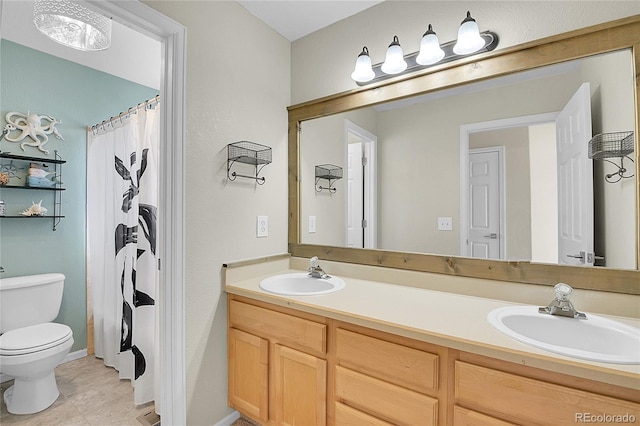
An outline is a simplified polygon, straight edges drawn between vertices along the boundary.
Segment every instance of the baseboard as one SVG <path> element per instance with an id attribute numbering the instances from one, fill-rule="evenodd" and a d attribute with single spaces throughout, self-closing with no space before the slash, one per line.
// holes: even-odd
<path id="1" fill-rule="evenodd" d="M 79 359 L 87 356 L 87 349 L 81 349 L 83 350 L 76 351 L 68 354 L 65 358 L 60 364 L 65 363 Z M 5 382 L 14 379 L 12 378 L 14 377 L 3 374 L 0 373 L 0 383 L 4 383 Z"/>
<path id="2" fill-rule="evenodd" d="M 234 422 L 240 418 L 240 413 L 236 410 L 233 411 L 233 412 L 224 418 L 217 422 L 214 426 L 229 426 L 233 424 Z"/>
<path id="3" fill-rule="evenodd" d="M 69 353 L 61 363 L 65 363 L 79 359 L 87 356 L 87 350 L 86 348 L 81 350 L 70 353 Z"/>

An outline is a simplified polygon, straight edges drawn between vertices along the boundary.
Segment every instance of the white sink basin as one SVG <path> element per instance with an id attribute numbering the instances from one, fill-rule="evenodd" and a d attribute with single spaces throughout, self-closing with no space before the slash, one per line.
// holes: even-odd
<path id="1" fill-rule="evenodd" d="M 512 338 L 526 344 L 556 353 L 571 357 L 600 362 L 622 364 L 640 364 L 640 329 L 632 326 L 592 314 L 587 314 L 587 319 L 577 319 L 551 315 L 539 314 L 537 306 L 512 306 L 496 309 L 490 312 L 487 319 L 498 330 Z"/>
<path id="2" fill-rule="evenodd" d="M 325 294 L 337 291 L 345 287 L 345 283 L 342 279 L 332 276 L 329 278 L 312 278 L 306 273 L 293 273 L 273 276 L 263 279 L 260 283 L 260 288 L 271 293 L 283 295 L 293 295 L 297 296 L 304 295 L 316 295 Z"/>

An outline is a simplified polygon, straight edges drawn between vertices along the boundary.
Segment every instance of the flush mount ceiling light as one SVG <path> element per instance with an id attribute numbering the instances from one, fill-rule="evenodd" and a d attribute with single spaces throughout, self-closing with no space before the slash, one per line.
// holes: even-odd
<path id="1" fill-rule="evenodd" d="M 478 26 L 475 21 L 467 11 L 467 17 L 463 20 L 458 32 L 458 39 L 441 45 L 430 23 L 420 42 L 420 51 L 404 55 L 397 36 L 394 36 L 393 42 L 389 45 L 384 63 L 372 66 L 368 48 L 364 47 L 356 62 L 356 66 L 351 78 L 359 85 L 380 81 L 395 76 L 412 72 L 435 65 L 448 62 L 475 54 L 494 50 L 498 44 L 498 35 L 490 31 L 479 33 Z"/>
<path id="2" fill-rule="evenodd" d="M 111 20 L 83 6 L 80 1 L 70 0 L 35 0 L 34 7 L 34 23 L 40 32 L 59 43 L 72 48 L 84 51 L 94 51 L 107 49 L 110 45 L 111 39 Z"/>

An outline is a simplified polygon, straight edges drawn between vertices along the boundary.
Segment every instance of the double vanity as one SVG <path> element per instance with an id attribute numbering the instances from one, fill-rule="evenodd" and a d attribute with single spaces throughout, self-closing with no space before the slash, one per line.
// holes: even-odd
<path id="1" fill-rule="evenodd" d="M 226 265 L 225 274 L 228 297 L 229 375 L 229 405 L 260 424 L 337 425 L 505 425 L 516 424 L 557 425 L 595 422 L 614 423 L 640 421 L 640 348 L 639 319 L 587 313 L 587 320 L 539 313 L 537 306 L 514 303 L 510 297 L 497 298 L 441 291 L 435 283 L 438 277 L 327 262 L 325 278 L 308 278 L 306 259 L 284 258 L 278 260 Z M 550 287 L 541 287 L 549 300 L 556 300 Z M 398 285 L 394 277 L 410 285 Z M 464 288 L 464 278 L 456 278 Z"/>

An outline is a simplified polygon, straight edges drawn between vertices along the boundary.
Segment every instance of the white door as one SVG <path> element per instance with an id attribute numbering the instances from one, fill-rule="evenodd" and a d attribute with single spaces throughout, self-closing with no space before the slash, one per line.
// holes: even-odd
<path id="1" fill-rule="evenodd" d="M 362 148 L 363 144 L 359 142 L 347 144 L 347 215 L 346 219 L 347 223 L 347 247 L 353 247 L 362 248 L 364 243 L 364 239 L 362 223 L 364 211 L 363 206 L 363 183 Z"/>
<path id="2" fill-rule="evenodd" d="M 592 138 L 590 100 L 590 83 L 583 83 L 559 115 L 556 121 L 558 169 L 558 202 L 559 216 L 558 229 L 559 237 L 558 258 L 559 263 L 580 266 L 593 265 L 594 238 L 593 191 L 593 167 L 592 162 L 588 157 L 588 141 Z"/>
<path id="3" fill-rule="evenodd" d="M 469 150 L 469 209 L 468 252 L 471 257 L 486 259 L 503 259 L 503 247 L 504 236 L 501 231 L 502 227 L 502 186 L 501 149 L 485 149 Z"/>

